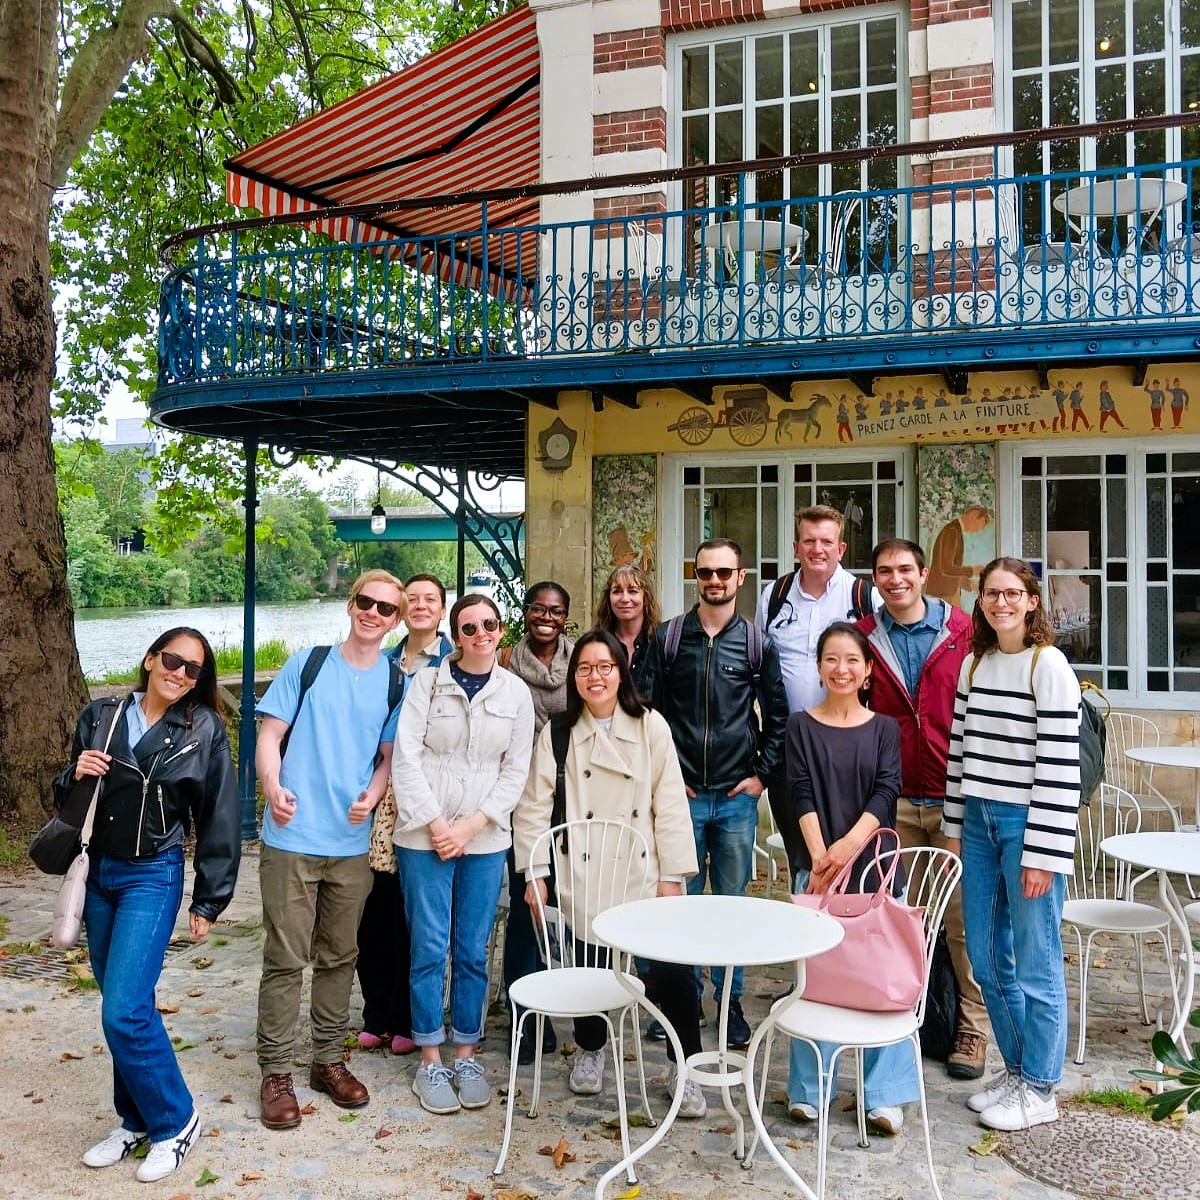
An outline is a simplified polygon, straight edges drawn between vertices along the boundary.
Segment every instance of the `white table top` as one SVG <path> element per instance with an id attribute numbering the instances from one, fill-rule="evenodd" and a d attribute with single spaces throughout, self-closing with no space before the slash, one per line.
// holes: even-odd
<path id="1" fill-rule="evenodd" d="M 1200 833 L 1175 831 L 1146 831 L 1107 837 L 1101 841 L 1101 849 L 1104 853 L 1135 866 L 1181 874 L 1200 874 Z"/>
<path id="2" fill-rule="evenodd" d="M 806 237 L 806 229 L 794 223 L 771 220 L 749 219 L 741 220 L 734 218 L 704 226 L 697 234 L 697 240 L 707 249 L 721 249 L 731 252 L 767 252 L 782 253 L 799 245 Z"/>
<path id="3" fill-rule="evenodd" d="M 1173 745 L 1171 746 L 1144 746 L 1125 749 L 1125 757 L 1139 761 L 1160 766 L 1188 768 L 1200 770 L 1200 745 Z"/>
<path id="4" fill-rule="evenodd" d="M 598 940 L 620 950 L 652 960 L 686 964 L 696 963 L 729 966 L 751 966 L 787 962 L 807 958 L 835 947 L 845 934 L 840 924 L 827 915 L 786 902 L 755 897 L 708 895 L 648 898 L 615 906 L 594 918 L 593 933 Z"/>
<path id="5" fill-rule="evenodd" d="M 1092 180 L 1071 188 L 1053 199 L 1053 206 L 1059 213 L 1082 218 L 1105 218 L 1140 213 L 1154 213 L 1182 202 L 1187 193 L 1186 184 L 1175 180 L 1164 180 L 1153 177 L 1125 177 Z"/>

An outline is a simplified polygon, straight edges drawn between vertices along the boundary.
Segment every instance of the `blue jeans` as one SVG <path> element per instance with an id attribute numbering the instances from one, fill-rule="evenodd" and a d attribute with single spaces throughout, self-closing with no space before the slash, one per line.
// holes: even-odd
<path id="1" fill-rule="evenodd" d="M 1068 1015 L 1060 926 L 1065 892 L 1065 875 L 1055 873 L 1050 890 L 1041 898 L 1027 899 L 1022 895 L 1021 867 L 1027 811 L 1022 805 L 967 798 L 962 835 L 962 893 L 968 955 L 989 1013 L 997 1045 L 1008 1069 L 1036 1088 L 1047 1090 L 1061 1080 L 1066 1051 Z"/>
<path id="2" fill-rule="evenodd" d="M 181 1074 L 176 1054 L 155 1005 L 155 989 L 182 900 L 184 870 L 182 849 L 178 846 L 149 859 L 128 860 L 97 854 L 92 859 L 83 909 L 90 963 L 102 993 L 102 1028 L 113 1062 L 114 1106 L 126 1131 L 145 1133 L 156 1143 L 181 1133 L 193 1113 L 193 1100 Z"/>
<path id="3" fill-rule="evenodd" d="M 919 1099 L 918 1067 L 913 1046 L 908 1040 L 887 1046 L 864 1050 L 862 1088 L 866 1111 L 882 1107 L 901 1105 Z M 789 1049 L 789 1076 L 787 1090 L 789 1106 L 801 1102 L 816 1106 L 818 1099 L 818 1080 L 817 1063 L 811 1047 L 791 1038 Z M 819 1040 L 823 1068 L 827 1072 L 836 1044 Z M 807 888 L 809 872 L 801 870 L 794 880 L 793 891 L 802 892 Z M 836 1089 L 835 1082 L 830 1089 L 830 1100 Z M 843 1052 L 842 1061 L 846 1061 L 848 1055 Z"/>
<path id="4" fill-rule="evenodd" d="M 689 801 L 699 872 L 687 881 L 688 894 L 702 894 L 708 881 L 713 895 L 744 895 L 753 869 L 753 851 L 758 815 L 758 798 L 744 794 L 729 796 L 722 790 L 701 790 Z M 715 999 L 720 999 L 726 970 L 720 965 L 713 965 L 711 973 Z M 740 998 L 743 991 L 743 970 L 738 966 L 733 973 L 731 998 Z M 702 994 L 702 982 L 698 966 L 696 972 L 697 991 Z"/>
<path id="5" fill-rule="evenodd" d="M 506 857 L 505 851 L 463 856 L 442 862 L 435 852 L 395 847 L 412 945 L 410 979 L 412 1006 L 412 1040 L 421 1046 L 438 1046 L 447 1040 L 444 1023 L 446 962 L 449 954 L 451 965 L 450 1012 L 450 1040 L 458 1045 L 472 1045 L 483 1039 L 482 1019 L 487 990 L 487 942 L 496 913 Z"/>

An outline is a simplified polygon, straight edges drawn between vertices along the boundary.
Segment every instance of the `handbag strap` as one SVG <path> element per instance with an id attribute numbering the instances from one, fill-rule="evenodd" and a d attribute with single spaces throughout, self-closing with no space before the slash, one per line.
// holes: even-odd
<path id="1" fill-rule="evenodd" d="M 96 782 L 80 833 L 81 845 L 81 852 L 85 852 L 90 842 L 99 797 L 104 776 L 98 776 Z M 109 725 L 102 749 L 102 753 L 107 753 L 117 723 L 126 706 L 119 701 L 114 707 L 113 717 Z"/>
<path id="2" fill-rule="evenodd" d="M 823 907 L 833 895 L 844 894 L 852 876 L 854 868 L 861 860 L 864 851 L 874 846 L 874 862 L 880 882 L 875 894 L 879 896 L 891 894 L 892 885 L 899 863 L 900 838 L 896 830 L 888 828 L 878 828 L 871 835 L 855 857 L 845 864 L 831 883 L 823 901 Z M 892 853 L 889 865 L 885 869 L 881 855 L 884 839 L 889 836 L 895 841 L 895 852 Z"/>

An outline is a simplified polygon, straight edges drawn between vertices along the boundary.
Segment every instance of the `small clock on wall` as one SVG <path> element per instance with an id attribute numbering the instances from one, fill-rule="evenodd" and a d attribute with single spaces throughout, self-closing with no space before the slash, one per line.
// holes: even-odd
<path id="1" fill-rule="evenodd" d="M 576 431 L 567 426 L 559 416 L 554 422 L 538 435 L 539 452 L 538 459 L 547 471 L 563 471 L 570 468 L 578 435 Z"/>

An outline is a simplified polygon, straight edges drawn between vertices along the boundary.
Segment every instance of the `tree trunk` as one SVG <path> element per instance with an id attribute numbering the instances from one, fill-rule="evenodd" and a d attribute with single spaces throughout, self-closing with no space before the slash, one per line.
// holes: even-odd
<path id="1" fill-rule="evenodd" d="M 57 79 L 57 5 L 50 0 L 0 0 L 0 529 L 0 819 L 7 828 L 27 828 L 40 822 L 49 799 L 49 782 L 66 760 L 75 716 L 87 698 L 73 635 L 73 615 L 67 582 L 64 532 L 56 500 L 49 403 L 54 367 L 54 326 L 50 288 L 48 238 Z"/>

